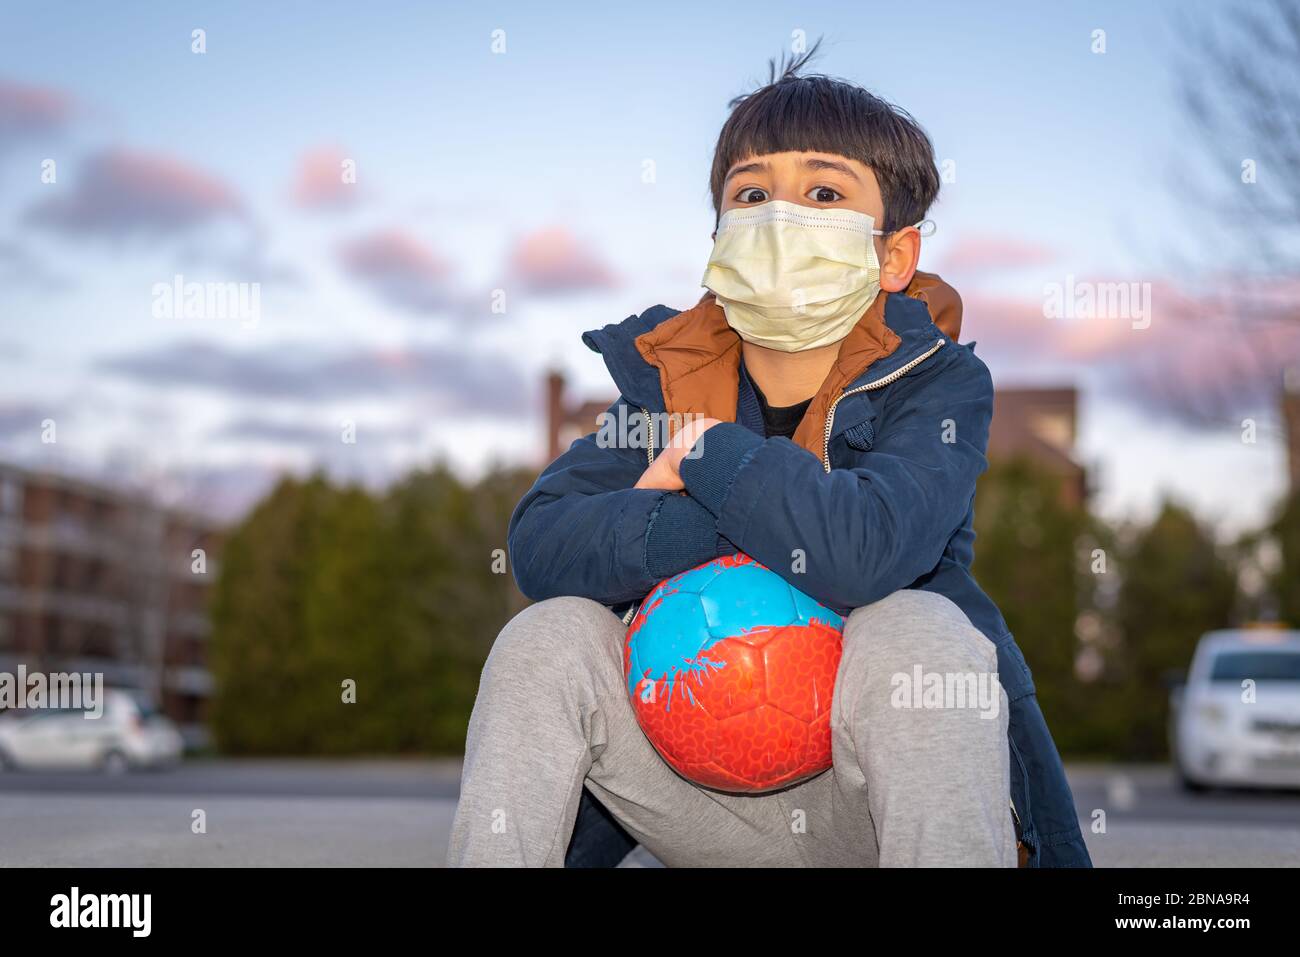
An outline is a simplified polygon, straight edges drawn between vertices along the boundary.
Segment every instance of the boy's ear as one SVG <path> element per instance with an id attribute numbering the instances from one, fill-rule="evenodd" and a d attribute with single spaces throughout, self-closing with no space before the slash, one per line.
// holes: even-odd
<path id="1" fill-rule="evenodd" d="M 885 253 L 881 263 L 881 289 L 891 293 L 902 292 L 908 287 L 918 266 L 921 246 L 921 236 L 917 227 L 909 226 L 890 234 L 885 239 Z"/>

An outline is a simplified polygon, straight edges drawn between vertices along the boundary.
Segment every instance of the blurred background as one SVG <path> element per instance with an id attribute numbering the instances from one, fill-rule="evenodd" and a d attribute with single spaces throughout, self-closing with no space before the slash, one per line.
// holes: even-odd
<path id="1" fill-rule="evenodd" d="M 595 4 L 9 4 L 0 17 L 0 668 L 95 672 L 120 693 L 124 727 L 174 730 L 176 746 L 82 748 L 84 768 L 22 767 L 17 755 L 58 755 L 59 734 L 26 744 L 0 730 L 0 863 L 431 863 L 439 859 L 479 670 L 497 630 L 524 605 L 503 558 L 507 518 L 534 476 L 614 398 L 606 371 L 578 336 L 661 302 L 681 308 L 695 302 L 713 228 L 707 165 L 730 99 L 766 81 L 768 60 L 825 38 L 816 69 L 857 82 L 911 111 L 931 134 L 944 183 L 922 259 L 964 296 L 963 340 L 975 342 L 998 387 L 990 460 L 977 497 L 977 578 L 1001 607 L 1033 671 L 1043 708 L 1068 765 L 1093 852 L 1101 863 L 1272 863 L 1299 858 L 1300 655 L 1286 626 L 1300 622 L 1300 350 L 1300 3 L 1115 2 L 1083 4 L 933 2 L 847 10 L 835 4 L 661 5 L 617 11 Z M 1184 683 L 1202 635 L 1223 630 L 1215 649 L 1276 652 L 1264 718 L 1240 701 L 1239 671 L 1205 654 L 1203 690 Z M 187 844 L 195 795 L 225 810 L 226 843 Z M 101 774 L 170 761 L 182 742 L 188 758 L 166 774 Z M 1214 783 L 1265 785 L 1267 790 L 1202 790 Z M 340 683 L 355 681 L 356 705 L 340 704 Z"/>

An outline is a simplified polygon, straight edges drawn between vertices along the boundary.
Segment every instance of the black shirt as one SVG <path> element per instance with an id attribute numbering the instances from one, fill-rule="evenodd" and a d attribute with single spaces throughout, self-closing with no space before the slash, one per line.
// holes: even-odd
<path id="1" fill-rule="evenodd" d="M 794 405 L 779 407 L 772 407 L 751 375 L 750 383 L 759 403 L 764 423 L 766 437 L 782 436 L 791 439 L 810 404 L 812 397 Z"/>

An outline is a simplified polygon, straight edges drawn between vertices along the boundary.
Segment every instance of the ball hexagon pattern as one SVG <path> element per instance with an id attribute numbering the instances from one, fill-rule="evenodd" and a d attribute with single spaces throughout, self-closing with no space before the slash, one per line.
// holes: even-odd
<path id="1" fill-rule="evenodd" d="M 658 752 L 676 771 L 699 785 L 732 792 L 761 792 L 788 786 L 825 770 L 831 764 L 830 713 L 844 620 L 747 555 L 739 553 L 713 560 L 661 582 L 642 603 L 628 629 L 623 652 L 628 691 L 640 725 Z"/>

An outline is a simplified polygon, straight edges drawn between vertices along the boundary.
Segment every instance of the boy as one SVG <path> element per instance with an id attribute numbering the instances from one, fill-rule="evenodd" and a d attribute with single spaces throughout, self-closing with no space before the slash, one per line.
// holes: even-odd
<path id="1" fill-rule="evenodd" d="M 917 273 L 921 223 L 940 186 L 930 140 L 911 117 L 850 83 L 800 73 L 806 55 L 736 104 L 720 134 L 710 177 L 718 226 L 700 303 L 681 314 L 661 306 L 583 336 L 602 355 L 621 394 L 608 419 L 633 432 L 589 434 L 549 466 L 517 508 L 509 528 L 510 559 L 521 590 L 536 602 L 503 628 L 485 666 L 471 722 L 449 861 L 461 865 L 562 865 L 584 786 L 632 836 L 668 865 L 847 865 L 1090 866 L 1070 793 L 1026 666 L 999 612 L 971 578 L 973 495 L 984 460 L 993 397 L 989 374 L 970 348 L 957 344 L 961 301 L 938 277 Z M 833 769 L 787 790 L 761 795 L 725 794 L 696 786 L 673 772 L 639 731 L 622 676 L 623 615 L 661 580 L 719 555 L 743 551 L 847 618 L 832 710 Z M 1000 708 L 899 707 L 894 680 L 919 668 L 926 673 L 998 676 Z"/>

